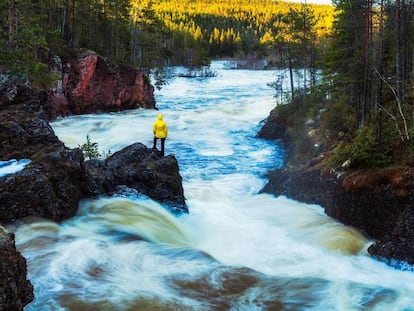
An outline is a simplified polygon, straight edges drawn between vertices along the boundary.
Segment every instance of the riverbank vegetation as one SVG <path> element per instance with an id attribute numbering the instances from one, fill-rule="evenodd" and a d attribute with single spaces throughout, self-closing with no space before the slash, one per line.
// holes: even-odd
<path id="1" fill-rule="evenodd" d="M 35 2 L 27 0 L 7 0 L 1 2 L 0 73 L 19 73 L 34 84 L 43 87 L 51 84 L 56 78 L 50 71 L 47 61 L 50 55 L 64 55 L 73 49 L 91 49 L 115 62 L 132 65 L 148 72 L 154 68 L 163 82 L 162 67 L 172 65 L 182 65 L 192 68 L 208 65 L 211 59 L 220 58 L 242 59 L 252 69 L 260 59 L 262 68 L 279 66 L 288 70 L 290 83 L 288 90 L 282 90 L 280 80 L 268 84 L 280 95 L 283 102 L 291 105 L 278 105 L 279 114 L 285 114 L 291 125 L 289 131 L 294 138 L 298 156 L 304 159 L 315 155 L 315 148 L 329 156 L 329 166 L 374 167 L 392 165 L 413 165 L 414 109 L 413 27 L 414 23 L 414 4 L 407 0 L 335 0 L 335 7 L 266 0 L 200 0 L 196 1 L 186 0 L 40 0 Z M 293 73 L 302 73 L 301 82 L 294 84 Z"/>
<path id="2" fill-rule="evenodd" d="M 0 2 L 1 26 L 0 44 L 4 52 L 0 58 L 0 69 L 3 73 L 7 68 L 28 74 L 34 79 L 45 78 L 41 52 L 47 49 L 57 54 L 67 53 L 67 48 L 84 48 L 93 50 L 113 61 L 133 65 L 145 70 L 171 65 L 182 65 L 190 67 L 208 65 L 211 59 L 221 57 L 236 57 L 255 60 L 267 57 L 283 66 L 281 59 L 289 59 L 291 66 L 297 66 L 302 59 L 317 62 L 317 54 L 309 51 L 324 46 L 332 27 L 333 15 L 333 7 L 266 0 L 215 0 L 211 1 L 165 0 L 42 0 L 34 2 L 27 0 L 8 0 Z M 303 52 L 298 53 L 306 44 L 310 57 L 305 57 Z"/>
<path id="3" fill-rule="evenodd" d="M 414 4 L 410 1 L 364 0 L 337 0 L 334 26 L 331 40 L 324 56 L 324 66 L 322 83 L 308 89 L 297 90 L 290 105 L 282 105 L 274 110 L 282 118 L 289 118 L 290 130 L 297 160 L 308 161 L 317 154 L 326 166 L 340 169 L 353 168 L 369 168 L 391 166 L 414 166 L 414 70 L 413 66 L 414 22 Z"/>

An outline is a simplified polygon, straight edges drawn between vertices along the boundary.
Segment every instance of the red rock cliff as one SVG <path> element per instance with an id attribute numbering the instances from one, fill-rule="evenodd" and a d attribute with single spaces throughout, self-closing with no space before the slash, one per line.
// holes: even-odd
<path id="1" fill-rule="evenodd" d="M 74 58 L 62 60 L 56 57 L 53 60 L 53 67 L 59 78 L 56 88 L 49 92 L 48 98 L 52 108 L 52 116 L 64 116 L 72 114 L 82 114 L 89 113 L 119 111 L 127 109 L 143 108 L 147 108 L 151 109 L 155 108 L 154 89 L 143 72 L 132 67 L 110 63 L 107 59 L 93 52 L 89 51 L 81 54 Z"/>

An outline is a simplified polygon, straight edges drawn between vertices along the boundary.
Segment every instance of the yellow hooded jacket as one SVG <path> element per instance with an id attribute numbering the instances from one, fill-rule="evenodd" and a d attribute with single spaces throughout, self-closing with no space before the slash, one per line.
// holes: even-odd
<path id="1" fill-rule="evenodd" d="M 167 138 L 168 132 L 168 127 L 166 123 L 163 119 L 163 115 L 162 114 L 158 114 L 158 118 L 154 123 L 153 128 L 153 132 L 156 138 Z"/>

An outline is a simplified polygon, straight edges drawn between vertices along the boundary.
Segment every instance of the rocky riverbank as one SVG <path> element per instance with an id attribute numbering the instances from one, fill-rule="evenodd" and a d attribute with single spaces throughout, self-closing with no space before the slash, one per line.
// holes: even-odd
<path id="1" fill-rule="evenodd" d="M 380 169 L 352 169 L 344 167 L 337 169 L 330 168 L 326 163 L 327 154 L 330 152 L 329 148 L 321 148 L 313 152 L 311 158 L 300 164 L 290 161 L 294 156 L 290 150 L 293 143 L 288 134 L 288 126 L 284 119 L 279 119 L 276 113 L 271 113 L 265 124 L 260 131 L 259 136 L 268 139 L 281 140 L 288 151 L 285 167 L 269 173 L 269 181 L 262 191 L 276 195 L 283 195 L 299 201 L 322 206 L 327 214 L 345 224 L 359 229 L 375 242 L 369 247 L 368 252 L 374 257 L 397 267 L 403 267 L 411 269 L 408 265 L 414 265 L 414 167 L 396 167 Z"/>
<path id="2" fill-rule="evenodd" d="M 11 233 L 7 233 L 0 225 L 0 310 L 23 310 L 24 306 L 31 302 L 34 298 L 32 285 L 27 278 L 27 270 L 26 261 L 16 249 L 15 244 L 14 235 Z"/>
<path id="3" fill-rule="evenodd" d="M 45 218 L 58 222 L 75 216 L 80 199 L 110 194 L 128 189 L 147 195 L 153 199 L 163 203 L 176 213 L 187 212 L 181 178 L 177 161 L 173 154 L 163 157 L 158 153 L 138 142 L 119 151 L 104 159 L 95 159 L 86 161 L 80 148 L 69 149 L 58 139 L 48 122 L 57 116 L 72 114 L 112 111 L 134 108 L 155 108 L 153 89 L 142 73 L 130 68 L 117 67 L 94 53 L 84 53 L 70 62 L 62 63 L 58 68 L 71 68 L 60 73 L 62 78 L 58 84 L 58 88 L 49 92 L 37 92 L 25 82 L 2 76 L 0 88 L 0 160 L 23 159 L 31 160 L 23 170 L 0 178 L 0 226 L 0 274 L 0 310 L 20 310 L 33 300 L 33 288 L 27 277 L 26 261 L 15 248 L 14 235 L 3 228 L 20 219 L 31 216 Z"/>

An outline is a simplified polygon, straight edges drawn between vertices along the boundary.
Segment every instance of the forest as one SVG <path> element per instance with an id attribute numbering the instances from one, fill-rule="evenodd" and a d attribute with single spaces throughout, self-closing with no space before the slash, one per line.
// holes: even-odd
<path id="1" fill-rule="evenodd" d="M 327 144 L 334 148 L 333 156 L 329 159 L 329 166 L 367 167 L 371 168 L 398 165 L 413 165 L 414 104 L 413 31 L 414 3 L 410 0 L 366 0 L 362 1 L 350 0 L 335 0 L 336 11 L 332 37 L 324 56 L 323 89 L 324 97 L 322 101 L 321 131 Z"/>
<path id="2" fill-rule="evenodd" d="M 305 5 L 280 1 L 262 0 L 233 0 L 229 1 L 219 0 L 210 1 L 170 0 L 42 0 L 35 1 L 23 0 L 7 0 L 0 3 L 0 10 L 2 17 L 2 33 L 0 41 L 6 52 L 0 60 L 0 64 L 17 64 L 16 58 L 26 57 L 26 62 L 33 56 L 32 49 L 46 47 L 60 53 L 62 45 L 72 48 L 88 48 L 115 61 L 134 65 L 142 69 L 173 65 L 195 66 L 208 64 L 211 59 L 221 57 L 245 57 L 251 54 L 257 58 L 274 53 L 276 48 L 281 50 L 305 40 L 312 46 L 323 45 L 327 36 L 332 28 L 334 7 L 329 6 Z"/>
<path id="3" fill-rule="evenodd" d="M 64 55 L 72 49 L 91 49 L 115 62 L 133 65 L 149 73 L 152 69 L 173 65 L 193 67 L 208 65 L 213 58 L 268 59 L 268 66 L 287 68 L 292 76 L 293 71 L 302 72 L 303 83 L 295 86 L 291 77 L 289 90 L 281 90 L 279 80 L 268 85 L 285 94 L 282 102 L 291 104 L 279 106 L 279 113 L 291 118 L 292 132 L 298 154 L 306 154 L 312 149 L 303 124 L 309 119 L 317 120 L 319 139 L 323 145 L 333 148 L 330 165 L 341 165 L 349 160 L 357 167 L 371 167 L 414 164 L 413 152 L 414 118 L 414 94 L 413 42 L 414 4 L 412 0 L 335 0 L 332 6 L 264 0 L 38 0 L 5 0 L 0 3 L 1 24 L 0 43 L 2 50 L 0 57 L 0 74 L 15 74 L 24 76 L 35 85 L 42 87 L 49 85 L 56 79 L 43 61 L 45 54 Z"/>

